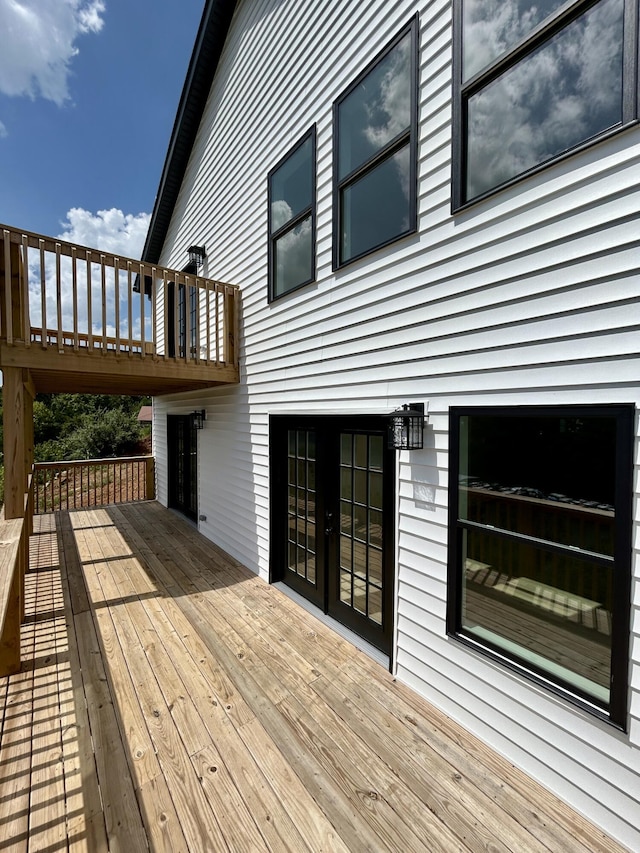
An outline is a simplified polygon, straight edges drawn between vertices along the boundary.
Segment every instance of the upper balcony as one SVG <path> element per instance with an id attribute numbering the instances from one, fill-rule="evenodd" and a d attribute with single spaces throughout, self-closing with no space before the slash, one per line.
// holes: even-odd
<path id="1" fill-rule="evenodd" d="M 29 370 L 36 392 L 89 392 L 155 395 L 239 382 L 237 349 L 239 305 L 239 288 L 183 271 L 177 271 L 0 225 L 0 369 L 17 368 Z"/>

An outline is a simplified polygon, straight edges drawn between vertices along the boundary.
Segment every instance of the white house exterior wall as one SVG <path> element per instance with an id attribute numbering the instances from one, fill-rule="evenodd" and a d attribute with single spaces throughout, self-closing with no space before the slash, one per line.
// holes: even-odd
<path id="1" fill-rule="evenodd" d="M 640 129 L 635 127 L 582 151 L 456 215 L 451 215 L 452 13 L 450 2 L 317 2 L 313 0 L 248 0 L 238 5 L 163 250 L 162 263 L 178 268 L 186 262 L 185 247 L 193 243 L 207 245 L 205 274 L 242 287 L 241 386 L 154 400 L 154 437 L 160 501 L 167 502 L 166 415 L 206 407 L 208 421 L 198 436 L 200 530 L 266 579 L 269 571 L 269 415 L 281 413 L 385 413 L 406 401 L 428 401 L 430 418 L 424 450 L 398 456 L 397 580 L 395 658 L 396 675 L 627 845 L 640 851 L 640 509 L 634 500 L 630 723 L 626 735 L 446 637 L 448 414 L 450 405 L 640 403 L 639 294 Z M 419 100 L 418 233 L 332 273 L 332 102 L 415 13 L 419 12 Z M 317 127 L 317 282 L 268 305 L 267 298 L 267 172 L 315 122 Z M 635 489 L 637 493 L 639 456 L 636 417 Z"/>

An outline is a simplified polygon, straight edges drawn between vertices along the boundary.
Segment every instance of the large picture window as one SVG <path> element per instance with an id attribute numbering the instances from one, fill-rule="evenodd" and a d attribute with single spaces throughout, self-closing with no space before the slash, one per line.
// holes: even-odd
<path id="1" fill-rule="evenodd" d="M 316 193 L 315 170 L 315 147 L 316 131 L 314 126 L 275 167 L 268 176 L 269 237 L 269 299 L 272 300 L 315 280 L 315 199 Z"/>
<path id="2" fill-rule="evenodd" d="M 457 0 L 455 26 L 456 50 L 454 76 L 455 131 L 454 208 L 474 200 L 637 118 L 636 86 L 637 72 L 637 0 L 576 0 L 572 4 L 555 0 L 502 0 Z"/>
<path id="3" fill-rule="evenodd" d="M 451 410 L 450 552 L 448 618 L 449 632 L 506 662 L 624 727 L 626 716 L 626 693 L 629 634 L 633 420 L 633 406 L 500 409 L 456 409 Z"/>
<path id="4" fill-rule="evenodd" d="M 417 17 L 383 51 L 334 104 L 334 269 L 339 267 L 416 230 Z"/>

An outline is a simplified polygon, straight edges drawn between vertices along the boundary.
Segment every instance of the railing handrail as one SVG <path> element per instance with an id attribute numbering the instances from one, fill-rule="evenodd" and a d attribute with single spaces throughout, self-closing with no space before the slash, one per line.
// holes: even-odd
<path id="1" fill-rule="evenodd" d="M 143 455 L 117 457 L 106 457 L 91 459 L 64 460 L 48 462 L 38 462 L 34 463 L 34 471 L 61 468 L 104 464 L 125 463 L 153 460 L 154 456 L 150 454 Z"/>

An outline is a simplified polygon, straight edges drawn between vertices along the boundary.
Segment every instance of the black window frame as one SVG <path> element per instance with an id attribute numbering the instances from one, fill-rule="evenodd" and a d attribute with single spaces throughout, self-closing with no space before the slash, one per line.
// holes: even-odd
<path id="1" fill-rule="evenodd" d="M 316 140 L 317 132 L 315 122 L 295 144 L 291 147 L 269 171 L 267 180 L 268 188 L 268 303 L 272 302 L 287 296 L 316 280 L 316 220 L 317 188 L 316 175 L 317 169 Z M 271 206 L 272 202 L 272 179 L 275 174 L 310 138 L 311 142 L 311 204 L 274 232 L 272 226 Z M 297 226 L 311 215 L 311 277 L 279 294 L 275 294 L 275 254 L 277 241 L 289 232 L 294 230 Z"/>
<path id="2" fill-rule="evenodd" d="M 575 0 L 563 3 L 520 40 L 467 80 L 463 81 L 463 0 L 454 0 L 453 19 L 453 129 L 452 212 L 463 210 L 573 155 L 605 140 L 638 123 L 639 114 L 638 69 L 639 22 L 638 0 L 624 0 L 624 29 L 622 71 L 622 119 L 620 123 L 584 140 L 471 198 L 466 200 L 467 160 L 467 105 L 471 97 L 485 88 L 506 71 L 514 68 L 535 50 L 545 44 L 588 10 L 598 5 L 604 0 Z"/>
<path id="3" fill-rule="evenodd" d="M 447 596 L 447 633 L 449 637 L 483 655 L 581 708 L 626 732 L 628 728 L 628 705 L 632 591 L 632 570 L 633 486 L 636 412 L 634 404 L 582 405 L 450 407 L 449 430 L 450 441 Z M 502 647 L 465 631 L 462 625 L 462 530 L 480 529 L 483 525 L 458 518 L 459 483 L 460 423 L 462 416 L 509 417 L 614 417 L 616 422 L 615 521 L 615 538 L 612 611 L 610 690 L 609 702 L 600 704 L 592 697 L 549 673 L 546 669 L 536 669 L 535 664 L 507 651 Z M 510 541 L 527 540 L 525 535 L 491 528 Z M 556 544 L 549 549 L 570 555 L 573 548 Z"/>
<path id="4" fill-rule="evenodd" d="M 346 90 L 333 102 L 333 200 L 332 267 L 334 271 L 346 266 L 417 231 L 417 164 L 418 142 L 419 40 L 419 17 L 417 13 L 371 61 Z M 408 33 L 411 37 L 410 82 L 411 86 L 410 124 L 408 129 L 400 133 L 367 160 L 350 172 L 343 179 L 339 179 L 339 108 L 342 103 L 365 79 L 369 74 L 400 42 Z M 409 224 L 408 229 L 343 261 L 341 255 L 341 235 L 342 231 L 341 202 L 344 191 L 385 161 L 389 159 L 408 145 L 409 151 L 410 168 L 409 191 Z"/>

